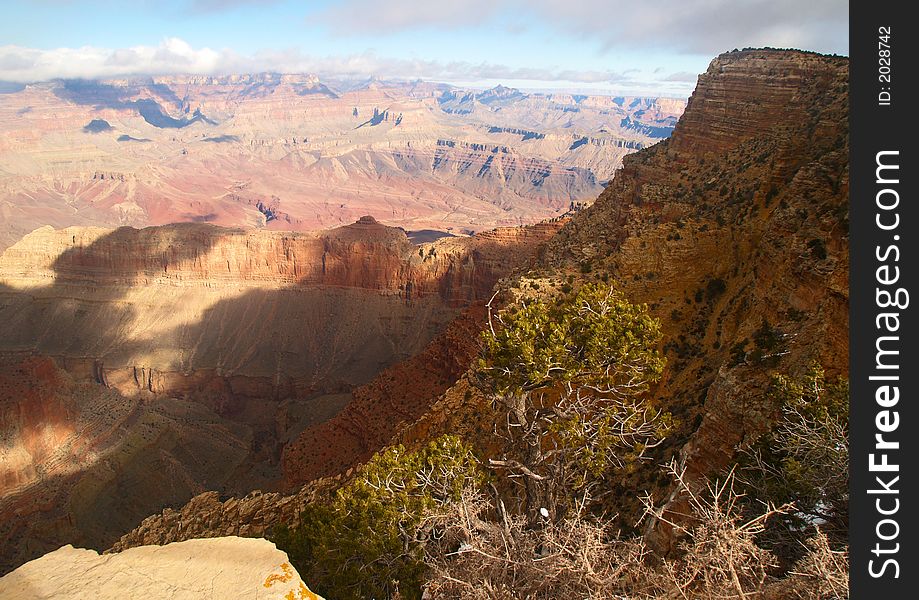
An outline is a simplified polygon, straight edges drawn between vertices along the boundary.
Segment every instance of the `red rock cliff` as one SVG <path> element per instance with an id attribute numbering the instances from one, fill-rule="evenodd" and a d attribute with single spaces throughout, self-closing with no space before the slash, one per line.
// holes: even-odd
<path id="1" fill-rule="evenodd" d="M 551 241 L 547 262 L 559 268 L 585 267 L 612 275 L 632 300 L 646 302 L 662 321 L 668 365 L 656 394 L 681 423 L 658 462 L 676 455 L 694 485 L 730 466 L 739 448 L 756 440 L 770 425 L 777 412 L 766 395 L 772 373 L 801 374 L 815 360 L 826 366 L 830 377 L 847 372 L 848 340 L 848 59 L 794 51 L 754 50 L 719 55 L 703 75 L 671 139 L 627 158 L 623 169 L 593 205 L 574 219 Z M 634 489 L 654 489 L 652 470 L 625 480 L 618 491 L 625 507 Z M 649 542 L 667 550 L 675 541 L 668 526 L 658 521 L 650 528 Z M 679 497 L 669 498 L 672 514 L 680 513 Z"/>

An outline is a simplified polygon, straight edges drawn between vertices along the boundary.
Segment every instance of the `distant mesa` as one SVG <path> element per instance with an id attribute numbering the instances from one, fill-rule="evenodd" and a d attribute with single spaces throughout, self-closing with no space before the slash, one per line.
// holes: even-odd
<path id="1" fill-rule="evenodd" d="M 498 85 L 494 87 L 476 95 L 476 99 L 484 104 L 488 104 L 502 100 L 515 100 L 526 97 L 527 95 L 514 88 L 510 88 L 502 85 Z"/>
<path id="2" fill-rule="evenodd" d="M 364 87 L 346 79 L 323 81 L 309 74 L 258 73 L 223 76 L 158 76 L 103 80 L 58 80 L 36 83 L 25 92 L 1 95 L 0 138 L 28 140 L 0 148 L 6 194 L 0 200 L 0 251 L 45 223 L 60 228 L 78 224 L 147 226 L 211 215 L 220 225 L 311 231 L 341 226 L 364 214 L 379 215 L 387 225 L 401 225 L 407 229 L 456 232 L 532 223 L 559 215 L 570 203 L 592 201 L 622 164 L 623 157 L 660 140 L 635 126 L 671 127 L 684 109 L 685 100 L 622 97 L 622 107 L 607 96 L 533 93 L 498 85 L 490 90 L 466 89 L 436 83 L 370 80 Z M 91 163 L 90 173 L 148 173 L 130 183 L 91 190 L 94 180 L 83 177 Z M 98 145 L 62 154 L 57 133 L 62 127 Z M 111 153 L 111 142 L 127 153 Z M 283 211 L 271 200 L 284 198 Z M 255 211 L 259 198 L 266 210 Z M 68 186 L 66 198 L 58 192 Z"/>
<path id="3" fill-rule="evenodd" d="M 94 119 L 82 128 L 85 133 L 98 133 L 108 131 L 114 129 L 107 121 L 100 119 Z"/>
<path id="4" fill-rule="evenodd" d="M 500 85 L 481 92 L 462 91 L 458 94 L 453 90 L 447 90 L 440 95 L 438 102 L 443 110 L 450 114 L 467 114 L 475 110 L 474 103 L 479 103 L 493 109 L 526 100 L 530 96 L 514 88 L 510 88 Z"/>
<path id="5" fill-rule="evenodd" d="M 117 141 L 120 142 L 151 142 L 151 140 L 147 138 L 135 138 L 126 134 L 118 136 Z"/>
<path id="6" fill-rule="evenodd" d="M 672 133 L 676 123 L 676 118 L 672 126 L 655 126 L 649 125 L 633 120 L 629 117 L 626 117 L 621 120 L 620 125 L 621 129 L 634 131 L 655 139 L 661 139 L 669 137 Z M 633 108 L 636 103 L 633 103 Z"/>

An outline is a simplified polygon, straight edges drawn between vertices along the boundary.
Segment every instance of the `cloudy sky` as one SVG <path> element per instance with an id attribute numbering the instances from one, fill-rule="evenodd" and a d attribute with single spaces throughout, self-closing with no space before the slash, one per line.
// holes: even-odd
<path id="1" fill-rule="evenodd" d="M 26 82 L 60 78 L 87 78 L 180 73 L 219 74 L 260 71 L 303 72 L 352 77 L 417 78 L 467 85 L 486 86 L 501 83 L 525 88 L 689 95 L 697 76 L 717 53 L 748 46 L 792 47 L 848 55 L 848 1 L 842 0 L 339 0 L 296 1 L 276 0 L 0 0 L 0 81 Z"/>

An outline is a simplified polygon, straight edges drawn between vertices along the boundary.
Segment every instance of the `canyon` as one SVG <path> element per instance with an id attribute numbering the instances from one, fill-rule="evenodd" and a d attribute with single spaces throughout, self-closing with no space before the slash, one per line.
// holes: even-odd
<path id="1" fill-rule="evenodd" d="M 549 241 L 532 268 L 497 282 L 493 302 L 500 304 L 550 293 L 567 283 L 612 280 L 632 301 L 645 303 L 661 323 L 667 367 L 652 397 L 673 416 L 674 429 L 646 464 L 623 476 L 607 493 L 607 500 L 627 525 L 636 521 L 642 509 L 635 490 L 645 490 L 667 507 L 670 521 L 686 513 L 685 498 L 672 491 L 659 466 L 674 459 L 694 487 L 736 460 L 739 452 L 768 430 L 779 410 L 767 392 L 775 373 L 801 374 L 817 361 L 831 378 L 848 372 L 848 136 L 847 59 L 802 52 L 764 49 L 733 52 L 718 56 L 701 79 L 671 139 L 625 158 L 623 169 L 592 205 L 565 223 Z M 271 535 L 274 525 L 297 523 L 298 506 L 317 501 L 379 448 L 399 443 L 416 449 L 442 433 L 460 434 L 486 455 L 494 443 L 491 404 L 476 386 L 472 359 L 477 353 L 476 332 L 487 326 L 485 307 L 472 305 L 420 354 L 387 369 L 354 394 L 348 406 L 330 420 L 307 427 L 285 449 L 282 460 L 288 493 L 256 493 L 226 501 L 213 492 L 200 495 L 183 507 L 152 515 L 113 545 L 113 550 L 230 533 L 246 526 L 252 536 Z M 678 544 L 679 534 L 664 520 L 650 520 L 643 531 L 647 545 L 664 554 Z"/>
<path id="2" fill-rule="evenodd" d="M 667 366 L 652 399 L 673 415 L 674 430 L 648 461 L 607 490 L 608 501 L 625 520 L 640 511 L 636 490 L 647 490 L 678 516 L 685 502 L 661 477 L 659 465 L 675 458 L 695 486 L 733 461 L 742 447 L 769 429 L 777 410 L 765 392 L 774 373 L 800 374 L 816 360 L 833 376 L 846 374 L 848 347 L 848 60 L 805 52 L 762 49 L 726 53 L 713 60 L 678 120 L 679 102 L 526 95 L 506 87 L 475 93 L 427 86 L 401 87 L 402 104 L 375 99 L 396 93 L 380 82 L 340 92 L 312 78 L 183 79 L 187 98 L 212 85 L 235 92 L 187 102 L 177 95 L 180 112 L 158 112 L 128 83 L 113 85 L 111 107 L 94 109 L 76 120 L 104 119 L 114 133 L 101 124 L 68 136 L 174 135 L 172 150 L 231 152 L 235 144 L 261 148 L 242 125 L 291 110 L 281 99 L 295 93 L 355 124 L 355 139 L 381 127 L 394 140 L 419 122 L 462 120 L 468 137 L 437 135 L 385 148 L 388 159 L 441 173 L 457 187 L 491 194 L 482 185 L 500 169 L 508 216 L 528 222 L 564 213 L 580 192 L 543 212 L 516 180 L 528 167 L 507 168 L 524 147 L 553 163 L 541 185 L 588 192 L 573 174 L 587 169 L 602 192 L 582 210 L 533 225 L 497 228 L 417 244 L 409 237 L 415 230 L 482 229 L 502 222 L 493 207 L 463 202 L 455 219 L 399 216 L 388 209 L 330 213 L 330 221 L 306 216 L 313 208 L 245 190 L 194 206 L 219 217 L 137 229 L 50 223 L 13 240 L 0 258 L 0 290 L 3 465 L 0 516 L 4 571 L 73 539 L 112 552 L 203 537 L 270 536 L 275 525 L 296 523 L 303 505 L 323 499 L 377 451 L 398 442 L 416 448 L 442 432 L 458 434 L 486 452 L 494 429 L 488 401 L 474 383 L 473 364 L 489 309 L 593 281 L 613 282 L 633 302 L 645 303 L 661 323 Z M 352 178 L 347 165 L 382 165 L 355 144 L 332 159 L 305 159 L 329 182 Z M 651 521 L 644 532 L 648 545 L 665 554 L 680 540 L 665 521 Z M 602 135 L 578 133 L 597 113 L 633 110 Z M 115 170 L 92 180 L 93 193 L 130 188 L 130 177 Z M 297 160 L 289 137 L 257 151 L 272 160 Z M 142 88 L 165 99 L 178 84 L 173 80 Z M 103 224 L 114 214 L 103 193 L 93 205 Z M 176 203 L 160 198 L 161 218 L 174 219 Z M 350 224 L 320 232 L 282 231 L 331 224 Z M 509 151 L 492 152 L 482 138 L 502 141 Z M 400 179 L 383 175 L 374 183 L 383 191 Z M 155 212 L 128 210 L 146 226 Z M 20 94 L 55 94 L 47 88 L 27 88 Z M 596 152 L 613 147 L 623 151 L 616 159 Z M 193 197 L 203 179 L 176 195 Z M 245 91 L 265 104 L 236 101 Z M 544 107 L 538 119 L 519 105 Z M 294 137 L 318 144 L 321 132 Z M 116 511 L 122 514 L 107 529 L 102 522 Z M 210 141 L 185 136 L 207 129 Z M 572 138 L 557 132 L 571 122 Z M 74 100 L 67 110 L 89 111 Z"/>
<path id="3" fill-rule="evenodd" d="M 259 74 L 221 77 L 179 76 L 97 81 L 67 80 L 31 84 L 0 96 L 0 251 L 39 226 L 150 226 L 185 221 L 289 231 L 310 231 L 347 225 L 366 213 L 404 229 L 459 234 L 536 222 L 563 214 L 572 203 L 591 202 L 620 165 L 622 157 L 667 137 L 686 104 L 682 99 L 525 93 L 501 86 L 488 90 L 466 90 L 443 84 L 392 81 L 324 82 L 312 75 Z"/>

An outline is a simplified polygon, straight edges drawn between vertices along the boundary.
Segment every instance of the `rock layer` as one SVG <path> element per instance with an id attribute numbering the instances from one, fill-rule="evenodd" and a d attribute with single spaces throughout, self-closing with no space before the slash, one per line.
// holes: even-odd
<path id="1" fill-rule="evenodd" d="M 364 218 L 356 224 L 319 234 L 244 231 L 194 224 L 145 229 L 39 229 L 0 256 L 0 315 L 7 326 L 0 347 L 3 351 L 35 352 L 54 357 L 69 371 L 129 394 L 144 390 L 160 393 L 207 393 L 210 388 L 243 397 L 280 399 L 319 393 L 334 393 L 367 381 L 381 368 L 417 353 L 450 319 L 457 308 L 487 297 L 498 278 L 511 272 L 560 226 L 556 224 L 498 230 L 470 238 L 445 238 L 431 244 L 412 246 L 403 232 Z"/>

